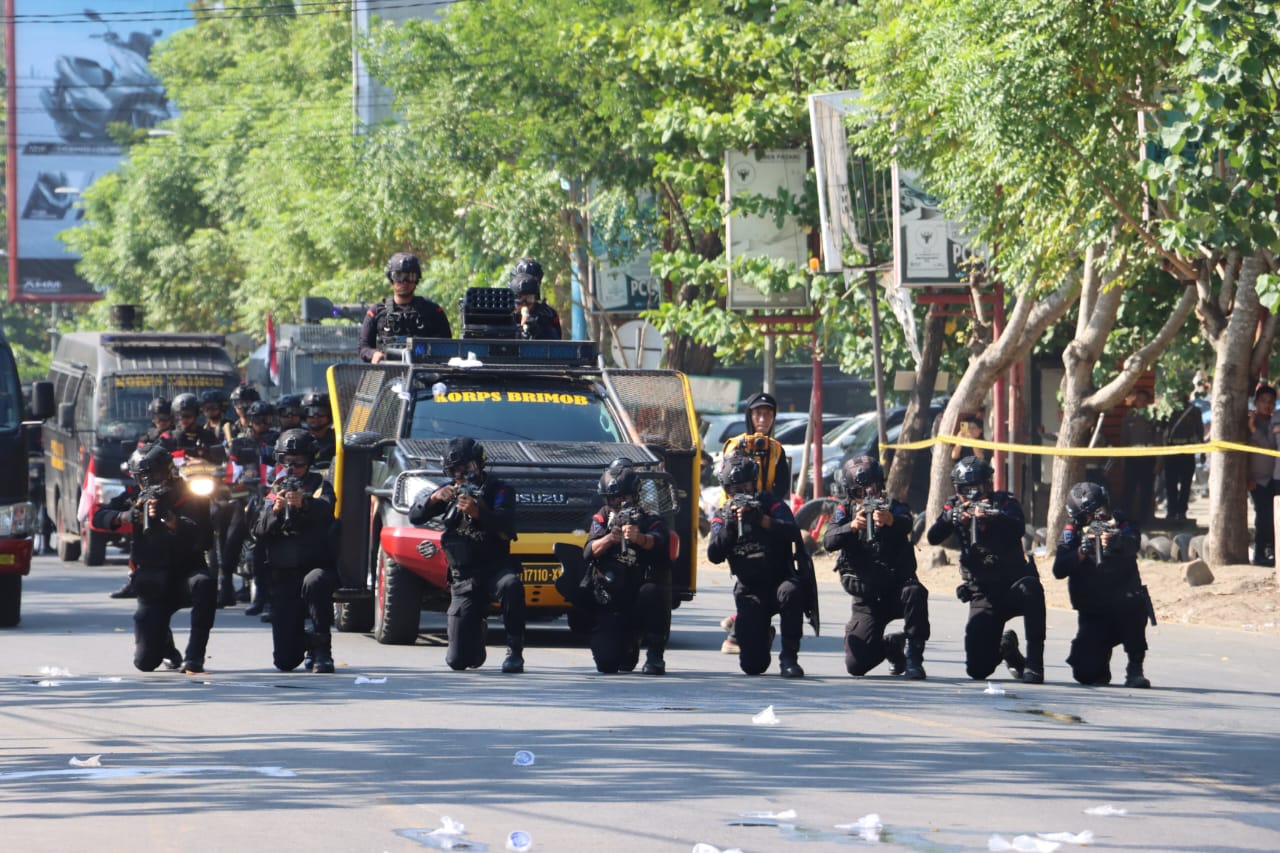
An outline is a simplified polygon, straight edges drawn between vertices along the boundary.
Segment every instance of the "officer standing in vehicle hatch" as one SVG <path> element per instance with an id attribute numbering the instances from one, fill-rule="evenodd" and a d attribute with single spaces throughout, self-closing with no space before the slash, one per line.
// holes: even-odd
<path id="1" fill-rule="evenodd" d="M 362 324 L 358 352 L 363 361 L 375 364 L 385 360 L 385 348 L 392 339 L 403 337 L 453 338 L 452 331 L 446 314 L 438 304 L 414 294 L 421 276 L 421 267 L 418 257 L 402 252 L 394 254 L 387 262 L 386 275 L 394 290 L 393 295 L 369 310 Z"/>

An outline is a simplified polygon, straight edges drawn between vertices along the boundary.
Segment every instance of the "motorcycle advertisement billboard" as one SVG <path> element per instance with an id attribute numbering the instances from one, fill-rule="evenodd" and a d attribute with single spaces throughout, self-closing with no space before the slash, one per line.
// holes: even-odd
<path id="1" fill-rule="evenodd" d="M 74 270 L 77 258 L 57 236 L 77 224 L 80 215 L 79 196 L 95 179 L 117 167 L 123 155 L 110 133 L 114 125 L 147 131 L 175 114 L 163 87 L 150 68 L 151 52 L 166 35 L 195 23 L 190 12 L 177 10 L 170 0 L 131 0 L 126 11 L 113 11 L 108 3 L 97 9 L 64 0 L 5 0 L 8 139 L 7 185 L 15 189 L 8 194 L 9 300 L 39 302 L 96 300 L 102 296 Z"/>

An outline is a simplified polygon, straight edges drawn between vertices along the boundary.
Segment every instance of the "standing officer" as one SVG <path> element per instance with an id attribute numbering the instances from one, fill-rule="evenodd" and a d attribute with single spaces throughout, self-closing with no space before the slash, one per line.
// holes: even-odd
<path id="1" fill-rule="evenodd" d="M 334 673 L 330 631 L 333 618 L 333 594 L 338 586 L 338 575 L 333 565 L 327 535 L 333 516 L 335 494 L 331 484 L 311 469 L 316 440 L 304 428 L 283 432 L 275 446 L 275 459 L 285 467 L 272 486 L 254 526 L 254 534 L 262 542 L 271 575 L 272 628 L 275 666 L 282 671 L 290 671 L 302 663 L 307 671 Z M 310 616 L 314 630 L 309 636 L 304 622 Z"/>
<path id="2" fill-rule="evenodd" d="M 1045 593 L 1033 563 L 1029 563 L 1021 545 L 1026 526 L 1021 505 L 1008 491 L 991 491 L 992 467 L 984 460 L 967 456 L 956 464 L 951 475 L 956 491 L 926 535 L 930 545 L 939 545 L 954 534 L 959 537 L 961 549 L 960 568 L 963 581 L 956 590 L 957 598 L 971 607 L 965 636 L 966 668 L 971 679 L 985 679 L 1003 658 L 1013 676 L 1030 685 L 1044 682 L 1043 654 L 1046 625 Z M 1025 659 L 1019 650 L 1017 635 L 1011 630 L 1000 633 L 1007 620 L 1022 615 L 1028 643 Z"/>
<path id="3" fill-rule="evenodd" d="M 905 674 L 908 679 L 924 679 L 923 652 L 930 635 L 927 589 L 919 582 L 914 548 L 910 540 L 913 518 L 907 505 L 884 494 L 884 472 L 878 461 L 868 455 L 847 460 L 842 470 L 846 499 L 838 504 L 824 537 L 824 546 L 829 553 L 839 551 L 835 569 L 845 590 L 852 596 L 852 614 L 845 631 L 845 663 L 850 675 L 862 676 L 888 658 L 893 675 Z M 904 631 L 884 636 L 886 624 L 895 619 L 904 619 Z"/>
<path id="4" fill-rule="evenodd" d="M 756 485 L 757 491 L 767 491 L 784 502 L 791 494 L 791 475 L 788 456 L 780 444 L 772 436 L 778 407 L 774 396 L 761 391 L 748 399 L 744 433 L 727 441 L 722 450 L 722 456 L 726 458 L 736 451 L 750 456 L 756 461 L 759 471 Z"/>
<path id="5" fill-rule="evenodd" d="M 183 393 L 174 398 L 171 405 L 177 416 L 177 428 L 172 432 L 174 448 L 186 456 L 203 459 L 215 465 L 221 464 L 225 459 L 224 449 L 216 434 L 210 428 L 198 424 L 199 408 L 199 401 L 195 394 Z"/>
<path id="6" fill-rule="evenodd" d="M 526 256 L 517 262 L 509 278 L 509 286 L 516 297 L 516 318 L 522 339 L 549 339 L 558 340 L 563 337 L 560 319 L 555 309 L 541 299 L 540 288 L 544 272 L 538 261 Z"/>
<path id="7" fill-rule="evenodd" d="M 232 407 L 236 414 L 236 418 L 230 425 L 228 442 L 233 438 L 243 435 L 252 435 L 251 424 L 248 411 L 252 404 L 261 400 L 260 396 L 256 389 L 247 384 L 241 384 L 230 394 L 230 400 Z"/>
<path id="8" fill-rule="evenodd" d="M 117 529 L 126 518 L 133 524 L 130 559 L 138 601 L 135 616 L 135 666 L 142 671 L 152 671 L 163 661 L 170 668 L 190 673 L 203 673 L 208 639 L 216 611 L 216 582 L 205 563 L 204 554 L 213 541 L 207 502 L 189 493 L 184 482 L 175 475 L 172 457 L 160 444 L 135 450 L 127 465 L 141 492 L 122 494 L 95 512 L 93 522 L 97 527 Z M 184 656 L 177 652 L 170 625 L 173 613 L 186 606 L 192 607 L 190 636 Z"/>
<path id="9" fill-rule="evenodd" d="M 1056 552 L 1053 570 L 1055 578 L 1067 578 L 1071 604 L 1077 612 L 1077 633 L 1067 660 L 1078 683 L 1101 686 L 1111 682 L 1110 662 L 1113 648 L 1122 644 L 1128 659 L 1124 686 L 1131 688 L 1150 688 L 1150 681 L 1142 674 L 1146 650 L 1145 629 L 1151 606 L 1146 587 L 1142 584 L 1137 562 L 1140 539 L 1138 529 L 1122 515 L 1110 515 L 1108 490 L 1096 483 L 1082 482 L 1071 487 L 1066 503 L 1071 520 L 1065 528 Z"/>
<path id="10" fill-rule="evenodd" d="M 404 252 L 394 254 L 386 264 L 386 277 L 393 284 L 394 294 L 368 311 L 361 328 L 358 354 L 363 361 L 376 364 L 384 360 L 387 341 L 399 337 L 423 337 L 452 338 L 451 326 L 442 308 L 437 304 L 414 294 L 422 273 L 420 263 L 416 256 Z"/>
<path id="11" fill-rule="evenodd" d="M 301 404 L 307 427 L 315 442 L 314 464 L 328 466 L 336 455 L 336 436 L 332 426 L 331 398 L 329 394 L 312 391 L 302 397 Z"/>
<path id="12" fill-rule="evenodd" d="M 273 428 L 275 414 L 274 405 L 258 399 L 246 409 L 244 417 L 249 422 L 249 431 L 242 437 L 256 445 L 256 453 L 245 460 L 242 478 L 246 480 L 252 493 L 242 503 L 241 510 L 233 520 L 225 550 L 230 559 L 237 562 L 262 506 L 261 500 L 266 485 L 272 482 L 275 466 L 275 448 L 279 435 Z M 270 622 L 273 611 L 269 593 L 269 568 L 264 557 L 261 542 L 254 540 L 252 550 L 253 599 L 245 611 L 246 616 L 260 615 L 262 622 Z"/>
<path id="13" fill-rule="evenodd" d="M 304 414 L 302 403 L 303 396 L 299 394 L 289 394 L 279 397 L 276 404 L 278 427 L 281 434 L 291 429 L 304 428 L 303 420 Z"/>
<path id="14" fill-rule="evenodd" d="M 637 663 L 642 640 L 647 648 L 643 674 L 665 675 L 664 651 L 670 627 L 671 609 L 670 566 L 668 555 L 669 534 L 662 518 L 644 509 L 639 496 L 640 480 L 629 459 L 617 459 L 603 473 L 597 487 L 606 504 L 593 516 L 591 529 L 583 550 L 590 569 L 584 580 L 589 599 L 585 604 L 594 614 L 590 645 L 597 669 L 601 673 L 631 672 Z"/>
<path id="15" fill-rule="evenodd" d="M 200 396 L 201 409 L 205 419 L 204 426 L 212 431 L 225 446 L 232 439 L 230 425 L 224 418 L 229 402 L 227 395 L 220 389 L 210 389 L 203 392 Z"/>
<path id="16" fill-rule="evenodd" d="M 498 478 L 486 476 L 484 447 L 468 436 L 451 439 L 442 460 L 443 474 L 453 482 L 417 499 L 410 511 L 409 520 L 416 525 L 443 514 L 444 530 L 440 538 L 449 568 L 451 601 L 447 615 L 448 648 L 445 662 L 454 670 L 480 667 L 486 659 L 485 638 L 489 604 L 495 597 L 500 603 L 508 646 L 501 670 L 505 673 L 524 672 L 525 601 L 523 583 L 510 562 L 510 542 L 516 539 L 515 519 L 516 491 Z"/>
<path id="17" fill-rule="evenodd" d="M 148 406 L 148 413 L 152 420 L 152 426 L 138 438 L 138 447 L 144 447 L 156 444 L 160 444 L 168 450 L 173 450 L 173 418 L 171 402 L 161 397 L 154 397 Z"/>
<path id="18" fill-rule="evenodd" d="M 798 531 L 791 510 L 767 490 L 758 489 L 759 467 L 753 458 L 738 453 L 725 457 L 718 477 L 727 497 L 713 521 L 707 553 L 712 564 L 727 562 L 735 578 L 736 630 L 741 670 L 750 675 L 762 674 L 770 665 L 770 622 L 774 613 L 780 614 L 782 640 L 779 667 L 783 678 L 800 678 L 805 674 L 797 659 L 802 637 L 805 600 L 804 588 L 795 571 L 792 549 Z"/>

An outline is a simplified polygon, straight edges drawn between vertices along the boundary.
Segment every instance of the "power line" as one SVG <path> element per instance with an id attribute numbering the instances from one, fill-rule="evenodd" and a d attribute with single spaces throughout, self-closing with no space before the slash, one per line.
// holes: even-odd
<path id="1" fill-rule="evenodd" d="M 104 23 L 146 23 L 184 21 L 248 20 L 270 18 L 292 18 L 314 16 L 354 11 L 362 6 L 369 11 L 398 10 L 426 7 L 446 7 L 466 0 L 406 0 L 396 3 L 380 3 L 375 10 L 368 0 L 323 0 L 319 2 L 303 2 L 260 6 L 225 6 L 219 9 L 195 11 L 181 8 L 154 10 L 138 10 L 97 13 Z M 38 23 L 60 25 L 81 24 L 89 18 L 81 13 L 26 13 L 9 16 L 0 15 L 0 24 Z"/>

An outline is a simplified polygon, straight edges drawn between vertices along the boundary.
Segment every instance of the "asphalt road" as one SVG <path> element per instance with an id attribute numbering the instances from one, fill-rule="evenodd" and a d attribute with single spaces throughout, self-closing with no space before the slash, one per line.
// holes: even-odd
<path id="1" fill-rule="evenodd" d="M 1150 633 L 1152 691 L 1079 687 L 1062 662 L 1075 624 L 1071 613 L 1050 612 L 1048 684 L 1026 687 L 999 673 L 1000 696 L 964 676 L 960 641 L 965 608 L 935 590 L 927 682 L 905 682 L 883 672 L 856 681 L 844 674 L 840 638 L 848 600 L 836 585 L 824 585 L 825 635 L 805 638 L 802 682 L 741 675 L 733 657 L 721 655 L 719 620 L 731 607 L 727 575 L 704 576 L 699 598 L 676 612 L 666 678 L 597 675 L 587 649 L 559 623 L 531 628 L 525 676 L 501 675 L 501 631 L 491 631 L 490 661 L 480 672 L 454 673 L 444 667 L 440 617 L 426 613 L 418 645 L 386 648 L 364 635 L 336 636 L 337 675 L 279 674 L 270 667 L 270 630 L 238 609 L 218 612 L 205 676 L 132 670 L 131 603 L 106 598 L 124 576 L 121 564 L 90 570 L 40 557 L 25 587 L 22 625 L 0 635 L 0 851 L 216 850 L 413 851 L 444 844 L 426 835 L 447 817 L 466 825 L 468 849 L 502 851 L 512 830 L 528 832 L 535 851 L 689 851 L 699 842 L 723 849 L 809 853 L 858 847 L 914 851 L 987 850 L 992 835 L 1093 832 L 1091 850 L 1280 851 L 1280 680 L 1276 637 L 1166 625 Z M 885 827 L 878 845 L 836 827 L 876 813 Z M 741 819 L 741 815 L 794 810 L 794 819 Z M 778 725 L 753 725 L 752 717 L 772 705 Z M 534 753 L 533 766 L 514 766 L 518 749 Z M 1123 815 L 1087 814 L 1103 805 L 1125 810 Z M 174 621 L 182 644 L 187 623 L 185 612 Z M 99 754 L 101 767 L 71 766 Z"/>

